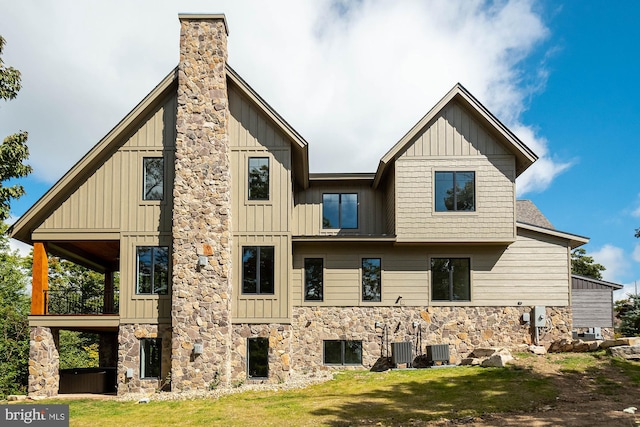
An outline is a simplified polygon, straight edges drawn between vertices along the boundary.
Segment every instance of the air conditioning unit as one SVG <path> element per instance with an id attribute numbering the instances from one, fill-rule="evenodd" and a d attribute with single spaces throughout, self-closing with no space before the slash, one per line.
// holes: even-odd
<path id="1" fill-rule="evenodd" d="M 412 342 L 394 342 L 396 343 L 391 343 L 392 357 L 391 363 L 394 368 L 397 368 L 398 364 L 407 364 L 407 367 L 411 367 L 413 360 L 413 355 Z"/>
<path id="2" fill-rule="evenodd" d="M 448 364 L 450 359 L 449 348 L 449 344 L 441 344 L 437 345 L 429 345 L 426 347 L 427 353 L 427 360 L 430 365 L 435 365 L 436 362 L 440 362 L 443 364 Z"/>

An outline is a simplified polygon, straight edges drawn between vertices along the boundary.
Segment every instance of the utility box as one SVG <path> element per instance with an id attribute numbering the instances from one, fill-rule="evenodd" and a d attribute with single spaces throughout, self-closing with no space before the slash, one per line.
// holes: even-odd
<path id="1" fill-rule="evenodd" d="M 547 318 L 546 313 L 546 307 L 544 306 L 534 306 L 532 314 L 532 318 L 533 326 L 538 327 L 545 327 L 546 325 Z"/>
<path id="2" fill-rule="evenodd" d="M 397 368 L 399 364 L 405 364 L 410 368 L 413 361 L 413 355 L 412 342 L 395 342 L 391 344 L 392 356 L 392 360 L 391 362 L 393 367 Z"/>

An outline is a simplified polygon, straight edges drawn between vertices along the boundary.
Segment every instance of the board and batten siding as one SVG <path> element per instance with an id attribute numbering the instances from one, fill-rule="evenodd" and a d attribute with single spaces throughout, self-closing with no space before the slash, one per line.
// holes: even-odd
<path id="1" fill-rule="evenodd" d="M 396 232 L 400 242 L 424 241 L 443 242 L 503 241 L 507 242 L 515 240 L 515 157 L 489 133 L 463 108 L 451 102 L 407 147 L 395 162 L 396 212 Z M 434 201 L 435 192 L 434 180 L 436 171 L 475 171 L 475 212 L 436 212 Z"/>
<path id="2" fill-rule="evenodd" d="M 231 155 L 232 193 L 233 263 L 233 287 L 232 310 L 234 323 L 255 323 L 288 322 L 290 318 L 290 286 L 292 202 L 292 143 L 263 112 L 230 83 L 228 87 L 230 115 L 229 124 L 229 140 Z M 273 295 L 242 295 L 242 246 L 274 246 L 275 289 Z M 248 200 L 248 161 L 250 157 L 269 157 L 269 200 L 261 201 Z"/>
<path id="3" fill-rule="evenodd" d="M 396 306 L 395 302 L 398 296 L 402 296 L 401 304 L 405 306 L 512 306 L 525 305 L 568 306 L 570 291 L 569 253 L 567 243 L 553 237 L 538 235 L 524 231 L 518 234 L 516 242 L 508 246 L 492 245 L 463 246 L 457 245 L 436 245 L 404 246 L 384 244 L 329 243 L 294 243 L 292 286 L 292 296 L 294 305 L 317 306 L 350 306 L 369 305 Z M 430 301 L 430 259 L 446 257 L 471 258 L 471 301 L 448 302 Z M 380 257 L 382 261 L 382 303 L 362 303 L 361 298 L 361 259 L 365 257 Z M 324 258 L 324 300 L 320 302 L 305 302 L 303 297 L 304 287 L 304 258 Z"/>
<path id="4" fill-rule="evenodd" d="M 81 185 L 33 232 L 34 237 L 41 233 L 56 241 L 75 240 L 80 236 L 85 240 L 112 240 L 114 235 L 120 237 L 120 289 L 119 302 L 121 323 L 170 323 L 171 298 L 169 294 L 164 296 L 150 295 L 136 295 L 136 246 L 170 246 L 172 198 L 172 185 L 174 176 L 176 97 L 173 93 L 165 99 L 141 121 L 134 131 L 114 143 L 114 151 L 86 177 L 77 177 Z M 164 157 L 164 201 L 143 201 L 143 161 L 144 157 Z"/>
<path id="5" fill-rule="evenodd" d="M 384 194 L 380 191 L 373 190 L 368 182 L 360 185 L 348 182 L 341 183 L 337 182 L 328 183 L 322 182 L 312 182 L 307 190 L 295 192 L 293 234 L 304 236 L 347 234 L 378 235 L 386 233 L 386 226 L 384 210 Z M 354 193 L 358 195 L 358 229 L 322 229 L 323 216 L 322 207 L 322 201 L 324 193 Z"/>

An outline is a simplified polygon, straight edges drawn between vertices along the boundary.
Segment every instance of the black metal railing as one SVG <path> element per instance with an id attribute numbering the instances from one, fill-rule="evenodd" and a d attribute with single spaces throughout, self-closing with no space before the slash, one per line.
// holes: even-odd
<path id="1" fill-rule="evenodd" d="M 44 290 L 45 310 L 45 315 L 56 315 L 79 314 L 95 315 L 108 314 L 117 314 L 119 309 L 119 293 L 115 292 L 111 295 L 97 295 L 94 293 L 88 293 L 76 290 L 75 291 L 63 290 Z"/>

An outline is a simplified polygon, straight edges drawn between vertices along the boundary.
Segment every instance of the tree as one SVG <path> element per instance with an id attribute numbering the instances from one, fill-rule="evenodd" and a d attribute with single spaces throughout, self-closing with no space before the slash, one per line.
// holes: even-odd
<path id="1" fill-rule="evenodd" d="M 24 261 L 17 251 L 11 251 L 5 234 L 7 226 L 0 220 L 0 367 L 0 398 L 13 393 L 24 393 L 26 390 L 28 375 L 29 341 L 29 330 L 27 317 L 30 309 L 29 297 L 26 292 L 28 277 Z"/>
<path id="2" fill-rule="evenodd" d="M 586 250 L 579 248 L 572 251 L 571 256 L 571 261 L 572 273 L 596 279 L 601 280 L 602 276 L 601 272 L 606 270 L 606 267 L 600 264 L 594 262 L 593 257 L 586 255 Z"/>
<path id="3" fill-rule="evenodd" d="M 619 332 L 624 336 L 636 336 L 640 335 L 640 295 L 635 294 L 629 295 L 627 299 L 615 302 L 617 315 L 620 319 L 620 323 Z"/>
<path id="4" fill-rule="evenodd" d="M 9 203 L 11 199 L 16 199 L 22 196 L 25 192 L 23 186 L 18 184 L 14 184 L 10 186 L 5 186 L 5 181 L 24 177 L 31 173 L 32 168 L 23 162 L 29 157 L 28 148 L 26 144 L 28 133 L 24 131 L 7 136 L 0 146 L 0 220 L 3 221 L 9 217 Z M 12 67 L 6 67 L 2 60 L 2 54 L 5 43 L 5 39 L 0 36 L 0 98 L 6 101 L 14 99 L 21 87 L 21 79 L 20 72 Z"/>

